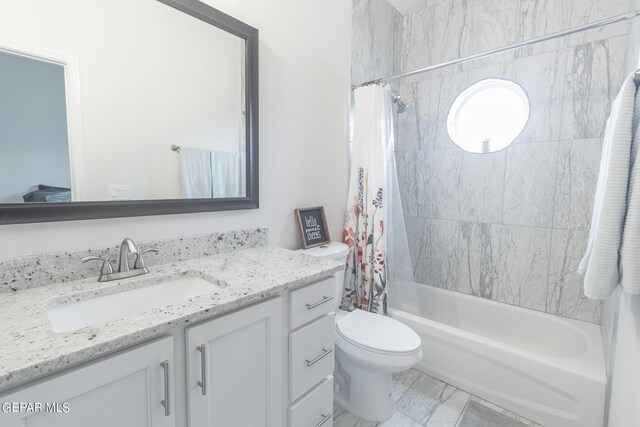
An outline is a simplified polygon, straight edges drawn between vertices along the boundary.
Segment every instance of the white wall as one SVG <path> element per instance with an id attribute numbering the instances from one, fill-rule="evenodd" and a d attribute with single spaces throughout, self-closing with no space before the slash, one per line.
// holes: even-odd
<path id="1" fill-rule="evenodd" d="M 76 191 L 75 200 L 107 200 L 109 184 L 131 185 L 134 199 L 180 198 L 181 192 L 179 157 L 169 147 L 174 144 L 239 152 L 239 133 L 242 114 L 240 82 L 243 47 L 241 39 L 156 1 L 148 0 L 111 0 L 106 3 L 101 0 L 61 0 L 54 2 L 43 0 L 34 0 L 27 2 L 9 2 L 0 7 L 0 38 L 18 41 L 78 58 L 82 114 L 83 146 L 84 157 L 81 165 L 74 164 L 75 170 L 80 170 L 82 192 Z"/>
<path id="2" fill-rule="evenodd" d="M 64 71 L 61 66 L 0 51 L 0 203 L 23 203 L 22 196 L 32 190 L 39 184 L 71 188 L 68 149 L 67 119 L 65 105 Z"/>
<path id="3" fill-rule="evenodd" d="M 140 240 L 187 235 L 257 226 L 269 227 L 271 244 L 290 248 L 299 247 L 300 243 L 293 212 L 294 208 L 325 205 L 333 239 L 340 239 L 346 200 L 347 164 L 348 97 L 350 89 L 350 31 L 351 3 L 341 0 L 310 2 L 288 0 L 207 0 L 209 4 L 259 29 L 260 37 L 260 209 L 247 211 L 54 223 L 0 226 L 0 258 L 47 252 L 117 244 L 125 235 Z"/>

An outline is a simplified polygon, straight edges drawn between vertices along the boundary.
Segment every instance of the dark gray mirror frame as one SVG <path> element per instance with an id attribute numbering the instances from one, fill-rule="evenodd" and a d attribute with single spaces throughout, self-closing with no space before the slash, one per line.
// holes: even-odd
<path id="1" fill-rule="evenodd" d="M 0 224 L 11 224 L 109 218 L 221 211 L 259 208 L 258 124 L 258 30 L 216 9 L 197 0 L 157 0 L 163 3 L 239 37 L 245 40 L 246 74 L 246 133 L 247 137 L 246 168 L 246 196 L 237 198 L 199 199 L 136 200 L 128 201 L 92 202 L 8 204 L 0 205 Z"/>

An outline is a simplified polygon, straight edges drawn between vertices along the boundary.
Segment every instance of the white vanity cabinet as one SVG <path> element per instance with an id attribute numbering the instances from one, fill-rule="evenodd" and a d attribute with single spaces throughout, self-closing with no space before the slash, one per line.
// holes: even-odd
<path id="1" fill-rule="evenodd" d="M 187 327 L 180 325 L 169 331 L 167 336 L 103 357 L 0 394 L 0 404 L 10 402 L 69 403 L 69 410 L 65 413 L 40 412 L 0 413 L 0 427 L 175 427 L 311 427 L 332 425 L 335 314 L 333 314 L 335 281 L 334 276 L 288 292 L 278 296 Z"/>
<path id="2" fill-rule="evenodd" d="M 336 287 L 335 276 L 323 280 L 299 289 L 289 292 L 289 326 L 290 330 L 288 340 L 288 389 L 289 404 L 287 414 L 289 427 L 315 427 L 332 425 L 333 403 L 333 386 L 335 323 L 335 315 L 333 311 L 335 303 L 334 296 Z"/>
<path id="3" fill-rule="evenodd" d="M 170 336 L 93 361 L 89 364 L 58 374 L 6 394 L 0 395 L 0 402 L 5 405 L 9 403 L 39 403 L 43 405 L 42 412 L 1 413 L 0 424 L 4 427 L 87 427 L 139 426 L 172 427 L 176 425 L 173 410 L 173 383 L 172 368 L 173 340 Z M 45 412 L 44 404 L 57 404 L 60 412 Z M 64 403 L 68 403 L 68 412 L 65 413 Z"/>
<path id="4" fill-rule="evenodd" d="M 279 297 L 188 328 L 186 332 L 187 364 L 187 397 L 189 425 L 193 427 L 282 427 L 282 351 L 283 313 L 282 298 Z"/>

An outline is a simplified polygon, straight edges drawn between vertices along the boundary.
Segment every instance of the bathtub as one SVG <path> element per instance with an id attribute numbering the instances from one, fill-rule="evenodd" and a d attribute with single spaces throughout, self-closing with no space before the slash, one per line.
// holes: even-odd
<path id="1" fill-rule="evenodd" d="M 389 315 L 413 328 L 421 337 L 424 356 L 416 369 L 548 427 L 603 427 L 606 378 L 602 341 L 599 327 L 595 325 L 412 282 L 391 283 Z"/>

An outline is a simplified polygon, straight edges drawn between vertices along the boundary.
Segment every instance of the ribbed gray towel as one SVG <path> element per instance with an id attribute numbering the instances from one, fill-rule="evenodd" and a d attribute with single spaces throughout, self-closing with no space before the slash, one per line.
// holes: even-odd
<path id="1" fill-rule="evenodd" d="M 633 195 L 629 193 L 635 186 L 636 192 L 640 191 L 640 184 L 631 187 L 629 179 L 633 168 L 632 153 L 637 153 L 638 142 L 634 140 L 634 108 L 640 104 L 635 102 L 636 90 L 634 72 L 625 79 L 620 92 L 613 103 L 611 114 L 608 121 L 603 142 L 602 156 L 587 250 L 579 266 L 579 273 L 584 275 L 584 292 L 587 297 L 595 299 L 606 299 L 621 280 L 621 247 L 624 241 L 627 253 L 623 258 L 628 259 L 632 256 L 628 252 L 640 245 L 640 235 L 633 233 L 632 227 L 638 227 L 640 208 L 637 202 L 638 195 Z M 635 280 L 635 288 L 640 286 L 638 273 L 633 280 L 630 274 L 625 283 Z M 634 224 L 625 232 L 625 219 L 628 215 Z M 635 206 L 629 204 L 632 199 L 636 201 Z M 638 266 L 633 266 L 632 270 L 637 270 Z M 627 269 L 631 266 L 624 264 Z"/>
<path id="2" fill-rule="evenodd" d="M 633 119 L 633 129 L 634 133 L 633 142 L 631 148 L 631 158 L 630 160 L 631 168 L 627 201 L 627 212 L 622 237 L 622 242 L 620 252 L 620 284 L 625 291 L 631 294 L 640 294 L 640 169 L 640 163 L 637 162 L 638 154 L 640 150 L 640 91 L 636 92 L 635 105 Z"/>

